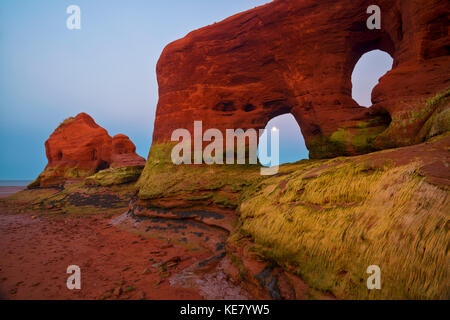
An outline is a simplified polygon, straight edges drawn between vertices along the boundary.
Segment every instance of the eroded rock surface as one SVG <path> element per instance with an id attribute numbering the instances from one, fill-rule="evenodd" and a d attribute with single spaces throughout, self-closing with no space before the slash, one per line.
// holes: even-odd
<path id="1" fill-rule="evenodd" d="M 69 118 L 62 122 L 45 143 L 48 164 L 46 168 L 76 168 L 88 171 L 107 168 L 111 160 L 111 138 L 106 130 L 98 125 L 87 113 L 81 113 L 73 118 Z"/>
<path id="2" fill-rule="evenodd" d="M 136 154 L 136 148 L 133 142 L 129 138 L 129 137 L 123 134 L 117 134 L 112 139 L 112 159 L 111 167 L 143 166 L 145 166 L 145 159 L 142 157 Z"/>
<path id="3" fill-rule="evenodd" d="M 185 37 L 170 44 L 164 49 L 157 66 L 159 96 L 154 135 L 154 145 L 170 141 L 171 133 L 178 128 L 186 128 L 192 132 L 194 120 L 203 120 L 203 129 L 218 128 L 224 133 L 227 128 L 234 129 L 263 128 L 272 117 L 291 112 L 301 127 L 311 159 L 365 153 L 370 151 L 419 143 L 429 134 L 421 131 L 429 118 L 438 114 L 448 120 L 448 112 L 442 112 L 442 101 L 448 111 L 448 101 L 438 99 L 448 95 L 450 69 L 448 23 L 449 3 L 439 0 L 421 1 L 381 0 L 376 1 L 356 0 L 337 1 L 333 0 L 279 0 L 233 16 L 223 21 L 192 32 Z M 394 58 L 393 69 L 382 78 L 372 94 L 373 107 L 369 108 L 360 107 L 352 98 L 351 72 L 362 54 L 375 49 L 386 51 Z M 366 25 L 368 7 L 375 4 L 381 7 L 382 30 L 369 30 Z M 441 121 L 447 124 L 438 134 L 449 130 L 447 121 Z"/>
<path id="4" fill-rule="evenodd" d="M 129 182 L 130 170 L 135 181 L 139 177 L 140 171 L 145 164 L 145 159 L 136 154 L 136 150 L 135 146 L 128 137 L 122 134 L 117 135 L 113 138 L 109 135 L 107 131 L 96 123 L 92 117 L 85 113 L 81 113 L 74 117 L 68 118 L 62 122 L 45 143 L 46 152 L 48 163 L 45 169 L 33 183 L 28 187 L 44 187 L 58 185 L 69 179 L 76 179 L 90 176 L 100 171 L 110 168 L 119 168 L 120 173 L 113 170 L 107 171 L 108 181 L 122 181 Z M 120 179 L 116 179 L 118 174 L 120 174 Z M 110 176 L 114 175 L 113 180 Z M 137 168 L 139 169 L 136 175 Z"/>

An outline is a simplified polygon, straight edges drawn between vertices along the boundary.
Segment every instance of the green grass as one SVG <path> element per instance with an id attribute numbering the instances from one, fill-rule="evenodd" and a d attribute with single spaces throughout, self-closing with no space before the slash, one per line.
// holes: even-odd
<path id="1" fill-rule="evenodd" d="M 433 137 L 444 133 L 450 130 L 450 121 L 449 106 L 450 88 L 438 92 L 425 100 L 422 99 L 412 103 L 402 112 L 392 114 L 392 121 L 389 127 L 376 138 L 374 143 L 378 149 L 392 148 L 420 143 Z"/>
<path id="2" fill-rule="evenodd" d="M 448 131 L 450 131 L 450 105 L 449 101 L 450 93 L 450 89 L 431 98 L 426 101 L 426 104 L 428 108 L 434 109 L 434 111 L 424 124 L 419 134 L 419 138 L 421 141 L 428 140 L 433 137 L 439 135 Z"/>
<path id="3" fill-rule="evenodd" d="M 59 124 L 56 130 L 60 129 L 61 127 L 70 123 L 74 121 L 73 120 L 76 118 L 72 117 L 68 117 Z"/>
<path id="4" fill-rule="evenodd" d="M 88 185 L 101 186 L 106 186 L 119 185 L 137 181 L 139 178 L 144 167 L 120 167 L 118 168 L 111 168 L 100 171 L 93 175 L 86 178 L 84 182 Z"/>
<path id="5" fill-rule="evenodd" d="M 443 104 L 447 102 L 450 96 L 450 88 L 443 92 L 439 93 L 432 97 L 428 99 L 427 98 L 426 105 L 429 107 L 436 107 Z"/>
<path id="6" fill-rule="evenodd" d="M 31 189 L 34 188 L 55 186 L 62 185 L 68 179 L 78 179 L 86 177 L 94 174 L 94 169 L 89 170 L 75 167 L 71 168 L 57 167 L 59 168 L 47 168 L 32 182 L 27 187 Z"/>
<path id="7" fill-rule="evenodd" d="M 209 204 L 215 204 L 224 208 L 235 208 L 238 203 L 239 194 L 241 190 L 254 181 L 262 179 L 259 165 L 174 165 L 171 160 L 170 155 L 173 144 L 160 144 L 152 146 L 146 165 L 138 182 L 139 192 L 138 196 L 141 201 L 146 201 L 155 205 L 155 200 L 175 197 L 192 205 L 196 202 L 200 203 L 206 206 Z"/>
<path id="8" fill-rule="evenodd" d="M 416 172 L 420 164 L 414 163 L 401 167 L 388 166 L 373 168 L 367 164 L 348 161 L 331 163 L 311 176 L 311 167 L 306 164 L 297 164 L 292 174 L 279 177 L 274 176 L 261 182 L 245 198 L 239 208 L 241 223 L 236 232 L 252 238 L 255 243 L 255 250 L 263 256 L 296 273 L 308 282 L 310 286 L 323 292 L 330 291 L 339 299 L 449 299 L 447 245 L 450 239 L 448 235 L 448 214 L 450 210 L 448 192 L 426 183 Z M 366 268 L 372 264 L 379 265 L 382 271 L 382 290 L 370 291 L 366 289 Z"/>
<path id="9" fill-rule="evenodd" d="M 9 207 L 11 212 L 22 213 L 31 212 L 69 216 L 87 216 L 91 214 L 102 214 L 108 216 L 124 212 L 128 206 L 129 201 L 136 192 L 136 188 L 134 183 L 108 186 L 92 186 L 86 185 L 82 179 L 78 180 L 59 188 L 48 188 L 26 189 L 1 200 Z M 106 200 L 99 202 L 102 197 Z"/>
<path id="10" fill-rule="evenodd" d="M 154 201 L 172 199 L 177 196 L 209 207 L 216 205 L 231 208 L 236 207 L 241 219 L 229 240 L 250 237 L 254 243 L 253 250 L 261 256 L 300 276 L 314 290 L 333 293 L 339 299 L 445 299 L 449 297 L 447 285 L 448 275 L 448 213 L 450 209 L 447 190 L 428 184 L 418 173 L 421 163 L 414 162 L 398 167 L 391 162 L 387 150 L 385 162 L 370 163 L 370 155 L 357 157 L 343 157 L 326 160 L 307 160 L 281 166 L 278 174 L 271 177 L 260 177 L 258 167 L 240 166 L 172 165 L 169 157 L 170 145 L 157 145 L 152 148 L 147 165 L 138 183 L 140 187 L 139 198 Z M 370 291 L 366 288 L 367 267 L 374 264 L 380 266 L 382 271 L 382 290 Z"/>

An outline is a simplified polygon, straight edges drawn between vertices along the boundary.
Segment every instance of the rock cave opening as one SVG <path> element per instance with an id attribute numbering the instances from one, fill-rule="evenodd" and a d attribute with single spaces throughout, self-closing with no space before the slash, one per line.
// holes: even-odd
<path id="1" fill-rule="evenodd" d="M 385 51 L 379 50 L 372 50 L 362 55 L 355 66 L 351 77 L 352 85 L 352 97 L 360 106 L 369 107 L 372 105 L 372 92 L 374 88 L 378 83 L 379 79 L 392 69 L 393 63 L 393 59 L 391 55 Z"/>
<path id="2" fill-rule="evenodd" d="M 294 116 L 290 113 L 285 113 L 269 120 L 265 128 L 266 130 L 264 134 L 260 138 L 260 140 L 268 137 L 268 147 L 270 151 L 270 137 L 272 130 L 279 130 L 279 164 L 298 162 L 300 160 L 309 158 L 309 152 L 307 148 L 299 125 Z M 258 158 L 260 158 L 260 149 L 258 146 Z M 268 164 L 262 163 L 263 166 Z"/>
<path id="3" fill-rule="evenodd" d="M 110 165 L 107 161 L 101 160 L 100 160 L 97 165 L 96 170 L 95 168 L 95 172 L 100 172 L 98 171 L 104 170 L 110 167 Z"/>

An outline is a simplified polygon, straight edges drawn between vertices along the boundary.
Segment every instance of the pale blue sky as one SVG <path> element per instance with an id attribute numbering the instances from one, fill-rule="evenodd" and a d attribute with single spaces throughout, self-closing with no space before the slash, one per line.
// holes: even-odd
<path id="1" fill-rule="evenodd" d="M 167 0 L 163 1 L 149 0 L 70 0 L 0 0 L 0 148 L 0 180 L 19 179 L 34 179 L 46 165 L 44 142 L 61 121 L 80 112 L 87 112 L 112 135 L 123 133 L 129 136 L 136 145 L 138 154 L 146 157 L 151 143 L 155 110 L 158 98 L 155 66 L 161 52 L 168 43 L 182 37 L 192 30 L 217 22 L 231 15 L 268 2 L 268 0 Z M 280 133 L 281 137 L 286 136 L 286 155 L 282 157 L 283 162 L 296 160 L 307 156 L 307 149 L 301 149 L 302 140 L 295 122 L 286 121 L 286 134 Z M 71 3 L 81 7 L 81 30 L 67 30 L 66 25 L 66 9 Z"/>

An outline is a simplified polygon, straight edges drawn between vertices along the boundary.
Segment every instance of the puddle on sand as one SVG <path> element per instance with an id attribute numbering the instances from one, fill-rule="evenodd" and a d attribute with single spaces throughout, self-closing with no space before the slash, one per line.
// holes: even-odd
<path id="1" fill-rule="evenodd" d="M 249 299 L 249 295 L 240 286 L 235 284 L 230 280 L 225 271 L 226 266 L 231 263 L 226 257 L 224 249 L 226 239 L 228 236 L 228 232 L 222 229 L 207 224 L 200 221 L 185 220 L 165 218 L 151 218 L 137 217 L 132 214 L 127 212 L 111 220 L 110 223 L 115 226 L 125 230 L 137 232 L 142 235 L 163 235 L 166 240 L 180 244 L 192 246 L 196 248 L 201 248 L 209 253 L 210 257 L 193 264 L 177 273 L 172 275 L 169 279 L 171 286 L 177 287 L 198 289 L 200 294 L 204 299 L 211 300 L 245 300 Z"/>
<path id="2" fill-rule="evenodd" d="M 173 286 L 177 286 L 185 288 L 196 288 L 200 290 L 200 295 L 207 300 L 248 300 L 249 298 L 248 294 L 239 286 L 231 282 L 224 270 L 224 266 L 227 258 L 222 255 L 218 255 L 216 261 L 208 263 L 208 268 L 201 267 L 197 263 L 189 267 L 174 275 L 170 279 L 170 284 Z"/>

